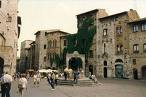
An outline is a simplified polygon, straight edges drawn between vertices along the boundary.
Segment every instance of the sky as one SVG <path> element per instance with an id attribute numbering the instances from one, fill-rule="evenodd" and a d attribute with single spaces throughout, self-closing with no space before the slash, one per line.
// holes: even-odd
<path id="1" fill-rule="evenodd" d="M 125 11 L 127 11 L 130 9 L 136 9 L 141 18 L 146 17 L 146 9 L 145 4 L 146 6 L 146 0 L 19 0 L 18 5 L 18 11 L 19 11 L 18 15 L 21 16 L 22 20 L 21 33 L 18 42 L 19 42 L 18 47 L 19 45 L 18 49 L 20 50 L 20 43 L 25 40 L 35 40 L 35 36 L 34 33 L 35 33 L 39 30 L 46 30 L 55 29 L 59 29 L 66 32 L 71 33 L 76 33 L 77 31 L 77 22 L 76 15 L 92 10 L 100 8 L 101 9 L 106 9 L 106 11 L 109 15 Z"/>

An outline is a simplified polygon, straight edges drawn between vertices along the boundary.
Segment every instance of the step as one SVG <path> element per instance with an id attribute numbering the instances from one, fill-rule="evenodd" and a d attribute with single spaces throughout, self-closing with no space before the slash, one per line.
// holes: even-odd
<path id="1" fill-rule="evenodd" d="M 61 85 L 68 85 L 73 86 L 73 81 L 71 80 L 58 80 L 58 84 Z"/>

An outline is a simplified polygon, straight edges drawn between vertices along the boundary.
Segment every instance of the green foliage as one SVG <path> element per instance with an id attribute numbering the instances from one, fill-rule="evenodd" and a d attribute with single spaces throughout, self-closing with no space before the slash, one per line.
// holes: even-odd
<path id="1" fill-rule="evenodd" d="M 67 36 L 66 37 L 67 41 L 68 40 L 67 48 L 65 49 L 67 54 L 67 52 L 70 53 L 74 53 L 72 52 L 76 50 L 75 41 L 76 43 L 76 34 L 72 34 Z"/>
<path id="2" fill-rule="evenodd" d="M 55 60 L 54 60 L 57 68 L 58 67 L 60 66 L 60 60 L 61 60 L 58 54 L 55 55 Z"/>
<path id="3" fill-rule="evenodd" d="M 87 56 L 88 53 L 92 45 L 93 39 L 94 36 L 96 32 L 96 27 L 92 24 L 94 24 L 94 20 L 90 17 L 87 17 L 79 21 L 80 25 L 80 27 L 78 27 L 78 32 L 77 34 L 69 35 L 65 38 L 68 40 L 67 51 L 69 53 L 73 53 L 73 51 L 77 51 L 81 54 L 85 54 Z"/>

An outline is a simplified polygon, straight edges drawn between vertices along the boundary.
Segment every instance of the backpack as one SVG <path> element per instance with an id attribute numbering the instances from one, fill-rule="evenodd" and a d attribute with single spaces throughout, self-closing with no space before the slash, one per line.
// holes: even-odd
<path id="1" fill-rule="evenodd" d="M 55 79 L 55 74 L 53 72 L 51 75 L 51 79 L 55 80 L 53 79 Z"/>

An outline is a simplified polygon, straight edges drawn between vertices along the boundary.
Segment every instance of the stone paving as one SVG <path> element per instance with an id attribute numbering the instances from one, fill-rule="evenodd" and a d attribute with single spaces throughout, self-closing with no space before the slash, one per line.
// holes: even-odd
<path id="1" fill-rule="evenodd" d="M 146 97 L 146 80 L 136 80 L 118 79 L 100 79 L 98 80 L 102 83 L 101 85 L 89 86 L 81 86 L 83 87 L 77 86 L 58 86 L 54 89 L 56 90 L 51 90 L 50 84 L 49 86 L 47 82 L 44 78 L 41 82 L 39 87 L 34 87 L 32 83 L 32 80 L 29 81 L 29 83 L 27 91 L 25 91 L 25 93 L 24 97 Z M 17 91 L 18 91 L 16 82 L 13 82 L 11 93 L 12 96 L 10 97 L 19 97 Z"/>

